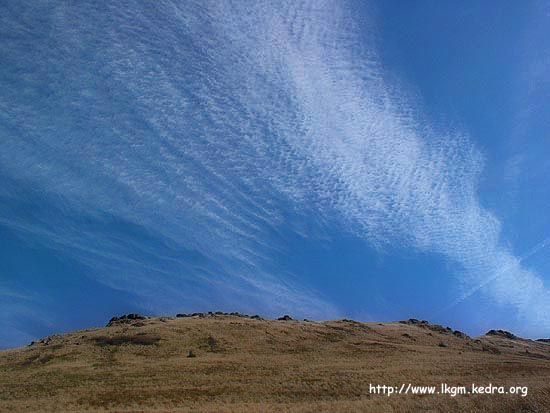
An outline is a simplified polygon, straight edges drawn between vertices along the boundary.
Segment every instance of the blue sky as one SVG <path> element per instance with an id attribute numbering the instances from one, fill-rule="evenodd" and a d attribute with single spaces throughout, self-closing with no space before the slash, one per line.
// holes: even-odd
<path id="1" fill-rule="evenodd" d="M 0 347 L 16 346 L 47 334 L 102 324 L 113 314 L 135 311 L 151 314 L 220 310 L 324 319 L 344 317 L 362 320 L 394 320 L 411 317 L 424 318 L 477 334 L 499 327 L 531 337 L 550 337 L 550 184 L 550 105 L 550 2 L 442 2 L 210 2 L 194 1 L 65 3 L 6 1 L 0 10 Z"/>

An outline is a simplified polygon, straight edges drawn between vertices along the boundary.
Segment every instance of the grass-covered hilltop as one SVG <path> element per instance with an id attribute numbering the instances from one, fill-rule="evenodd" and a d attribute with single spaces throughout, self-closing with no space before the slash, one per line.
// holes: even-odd
<path id="1" fill-rule="evenodd" d="M 541 412 L 550 410 L 550 344 L 544 341 L 525 340 L 505 331 L 492 330 L 484 336 L 473 338 L 459 331 L 415 319 L 392 323 L 365 323 L 348 320 L 317 322 L 307 320 L 299 321 L 286 316 L 273 320 L 233 313 L 210 313 L 180 314 L 176 317 L 147 317 L 131 314 L 111 319 L 107 326 L 47 337 L 25 347 L 0 352 L 0 410 L 13 412 L 26 411 L 129 411 L 274 412 L 426 411 Z M 373 391 L 372 386 L 408 387 L 409 383 L 413 386 L 436 386 L 436 392 L 441 392 L 441 384 L 471 388 L 472 384 L 528 388 L 528 395 L 514 394 L 428 394 L 380 394 Z"/>

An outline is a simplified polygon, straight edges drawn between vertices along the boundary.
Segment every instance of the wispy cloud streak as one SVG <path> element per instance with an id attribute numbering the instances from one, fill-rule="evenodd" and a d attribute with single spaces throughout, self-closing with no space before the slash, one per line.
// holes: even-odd
<path id="1" fill-rule="evenodd" d="M 477 193 L 477 182 L 484 163 L 483 157 L 461 131 L 435 129 L 422 114 L 418 104 L 404 93 L 396 92 L 386 81 L 374 48 L 364 38 L 345 8 L 340 9 L 331 2 L 292 6 L 274 16 L 263 8 L 257 15 L 270 17 L 269 21 L 253 22 L 247 27 L 259 27 L 256 47 L 262 51 L 257 63 L 286 88 L 285 93 L 297 115 L 295 124 L 285 124 L 286 114 L 275 130 L 288 146 L 283 157 L 300 164 L 301 180 L 307 188 L 291 183 L 288 175 L 282 174 L 281 188 L 293 188 L 296 201 L 306 196 L 323 210 L 340 213 L 354 231 L 379 247 L 394 242 L 404 242 L 419 249 L 442 254 L 457 265 L 465 287 L 476 286 L 501 304 L 516 307 L 522 322 L 539 329 L 550 327 L 550 293 L 537 273 L 521 267 L 521 260 L 504 247 L 500 235 L 501 222 L 481 205 Z M 242 32 L 236 31 L 236 41 L 243 44 Z"/>

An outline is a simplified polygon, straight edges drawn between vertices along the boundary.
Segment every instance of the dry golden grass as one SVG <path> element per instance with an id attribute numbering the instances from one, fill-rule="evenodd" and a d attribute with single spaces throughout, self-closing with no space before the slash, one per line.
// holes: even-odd
<path id="1" fill-rule="evenodd" d="M 348 321 L 315 322 L 258 320 L 233 316 L 154 318 L 58 336 L 24 348 L 0 352 L 0 411 L 26 411 L 211 412 L 354 412 L 372 411 L 393 412 L 421 411 L 516 412 L 550 412 L 550 344 L 488 336 L 475 340 L 412 325 L 396 323 L 359 323 Z M 399 386 L 403 383 L 418 385 L 456 385 L 487 384 L 529 386 L 527 397 L 507 395 L 459 395 L 453 398 L 447 395 L 369 395 L 369 383 Z M 197 357 L 188 357 L 190 349 Z"/>

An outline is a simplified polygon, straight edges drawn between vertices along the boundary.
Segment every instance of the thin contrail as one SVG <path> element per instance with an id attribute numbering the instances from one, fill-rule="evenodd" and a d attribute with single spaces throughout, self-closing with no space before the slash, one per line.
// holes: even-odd
<path id="1" fill-rule="evenodd" d="M 470 297 L 482 288 L 488 284 L 501 276 L 506 273 L 507 270 L 510 269 L 510 265 L 504 267 L 494 275 L 488 278 L 479 284 L 473 287 L 468 291 L 463 294 L 457 298 L 451 303 L 440 311 L 440 313 L 446 312 L 457 305 L 465 300 Z M 550 243 L 550 236 L 534 246 L 533 248 L 522 255 L 518 259 L 517 264 L 518 264 L 529 258 L 538 252 L 545 247 Z"/>

